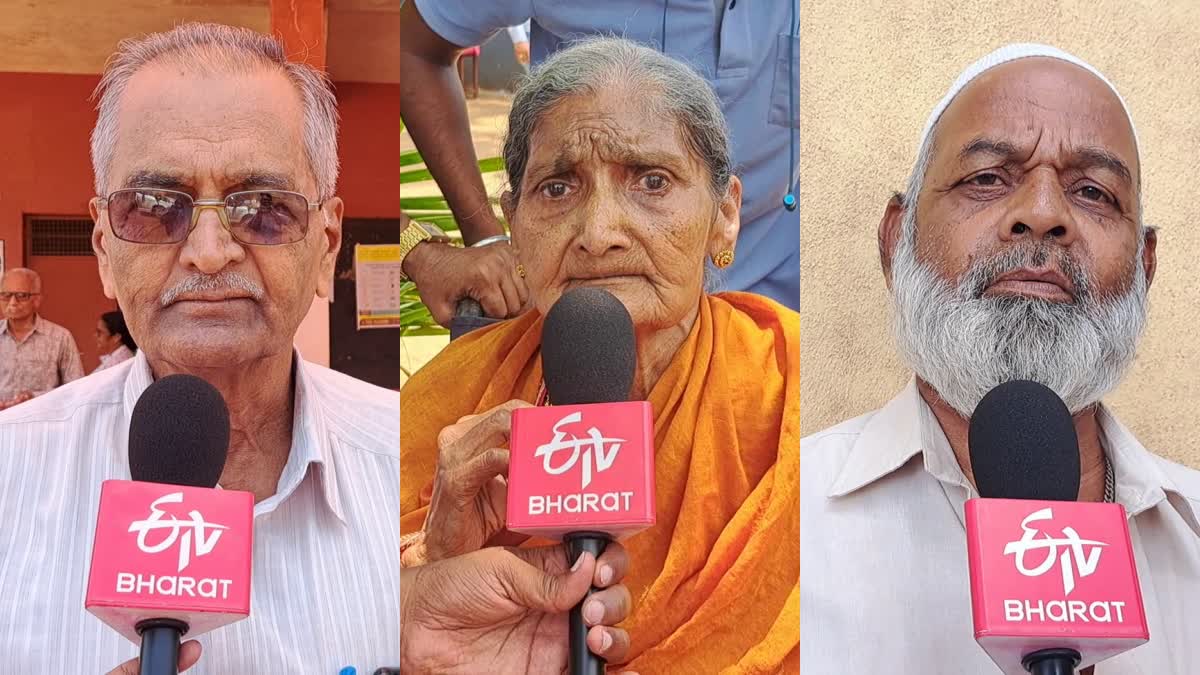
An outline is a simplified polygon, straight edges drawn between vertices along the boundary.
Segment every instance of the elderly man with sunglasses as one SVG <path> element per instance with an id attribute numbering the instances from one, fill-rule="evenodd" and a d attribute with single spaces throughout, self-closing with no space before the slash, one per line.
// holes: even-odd
<path id="1" fill-rule="evenodd" d="M 0 280 L 0 306 L 4 318 L 0 322 L 0 410 L 16 405 L 84 375 L 79 352 L 74 338 L 67 329 L 40 316 L 42 281 L 37 272 L 27 268 L 15 268 L 6 272 Z"/>
<path id="2" fill-rule="evenodd" d="M 398 395 L 305 361 L 293 347 L 294 337 L 315 296 L 328 298 L 341 237 L 342 201 L 334 195 L 338 169 L 336 100 L 324 76 L 305 65 L 288 62 L 278 41 L 248 30 L 208 24 L 191 24 L 120 44 L 99 85 L 99 114 L 91 143 L 97 196 L 90 204 L 95 224 L 92 240 L 105 293 L 118 301 L 140 348 L 137 357 L 0 414 L 0 598 L 0 646 L 5 672 L 99 673 L 123 664 L 118 672 L 135 672 L 136 646 L 89 615 L 82 607 L 101 480 L 130 478 L 127 456 L 129 420 L 134 403 L 153 380 L 178 372 L 200 376 L 222 392 L 233 429 L 220 488 L 249 491 L 255 496 L 253 594 L 250 617 L 202 636 L 183 647 L 189 673 L 335 673 L 347 665 L 368 673 L 399 660 Z"/>

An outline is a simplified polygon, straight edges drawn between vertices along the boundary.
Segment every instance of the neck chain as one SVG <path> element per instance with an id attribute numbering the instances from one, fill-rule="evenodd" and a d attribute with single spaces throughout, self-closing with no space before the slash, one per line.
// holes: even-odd
<path id="1" fill-rule="evenodd" d="M 1113 468 L 1113 464 L 1110 458 L 1105 453 L 1105 460 L 1106 468 L 1105 472 L 1104 503 L 1115 503 L 1115 473 Z"/>

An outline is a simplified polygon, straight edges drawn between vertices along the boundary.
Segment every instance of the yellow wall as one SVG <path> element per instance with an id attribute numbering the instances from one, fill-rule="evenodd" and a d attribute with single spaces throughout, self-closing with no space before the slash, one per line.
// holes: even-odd
<path id="1" fill-rule="evenodd" d="M 980 56 L 1007 42 L 1036 41 L 1060 47 L 1091 63 L 1113 81 L 1131 109 L 1140 138 L 1146 223 L 1160 226 L 1158 277 L 1150 290 L 1151 317 L 1135 363 L 1108 403 L 1150 450 L 1200 469 L 1200 263 L 1200 31 L 1200 3 L 1195 0 L 1080 0 L 1015 3 L 967 0 L 952 3 L 803 1 L 801 5 L 802 431 L 805 435 L 880 406 L 910 377 L 896 356 L 889 330 L 889 311 L 876 248 L 876 227 L 890 193 L 904 186 L 926 116 L 963 68 Z"/>

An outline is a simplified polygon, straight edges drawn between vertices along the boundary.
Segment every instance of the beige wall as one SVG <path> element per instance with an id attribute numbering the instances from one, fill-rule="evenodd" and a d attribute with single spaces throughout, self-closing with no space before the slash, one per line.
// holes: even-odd
<path id="1" fill-rule="evenodd" d="M 903 187 L 926 116 L 965 65 L 1002 44 L 1018 41 L 1041 41 L 1072 52 L 1098 68 L 1114 82 L 1131 109 L 1141 144 L 1146 223 L 1161 226 L 1158 274 L 1152 289 L 1149 327 L 1126 381 L 1107 401 L 1151 450 L 1200 469 L 1200 267 L 1195 259 L 1200 251 L 1200 42 L 1200 3 L 1195 0 L 1081 0 L 1017 3 L 964 0 L 957 3 L 807 0 L 801 3 L 802 431 L 806 435 L 882 405 L 909 377 L 896 356 L 888 330 L 890 316 L 876 248 L 876 227 L 890 193 Z"/>

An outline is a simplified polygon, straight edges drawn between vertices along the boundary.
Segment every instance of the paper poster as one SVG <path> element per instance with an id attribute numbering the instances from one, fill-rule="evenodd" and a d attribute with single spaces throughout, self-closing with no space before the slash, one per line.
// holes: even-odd
<path id="1" fill-rule="evenodd" d="M 401 263 L 399 244 L 369 245 L 356 244 L 354 255 L 357 313 L 357 329 L 382 328 L 398 328 L 400 324 L 400 305 Z"/>

